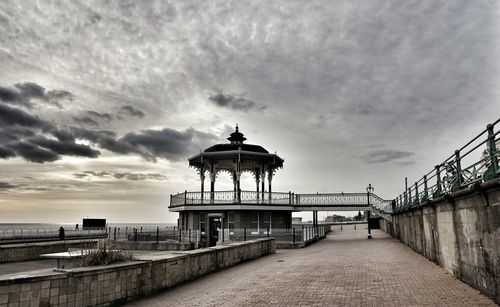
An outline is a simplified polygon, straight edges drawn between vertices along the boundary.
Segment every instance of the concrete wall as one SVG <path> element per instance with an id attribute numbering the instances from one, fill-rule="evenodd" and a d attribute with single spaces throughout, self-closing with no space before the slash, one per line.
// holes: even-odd
<path id="1" fill-rule="evenodd" d="M 393 235 L 416 251 L 444 268 L 455 276 L 493 299 L 500 304 L 500 179 L 492 181 L 471 187 L 453 194 L 444 196 L 423 206 L 394 216 L 394 223 L 391 230 L 389 225 L 381 225 L 383 230 L 389 233 L 393 230 Z"/>
<path id="2" fill-rule="evenodd" d="M 157 256 L 152 260 L 136 261 L 127 263 L 96 267 L 77 268 L 58 272 L 52 271 L 32 276 L 24 275 L 15 277 L 9 276 L 0 276 L 0 306 L 89 306 L 119 304 L 137 297 L 164 290 L 207 273 L 232 266 L 243 261 L 274 253 L 276 249 L 274 239 L 270 238 L 237 243 L 161 256 Z"/>
<path id="3" fill-rule="evenodd" d="M 193 243 L 189 243 L 157 242 L 159 243 L 153 242 L 144 242 L 122 241 L 117 241 L 107 240 L 107 244 L 111 249 L 128 250 L 140 250 L 173 251 L 180 251 L 191 250 L 195 247 Z"/>
<path id="4" fill-rule="evenodd" d="M 68 248 L 95 248 L 97 244 L 98 240 L 71 240 L 69 241 L 56 241 L 48 242 L 26 243 L 21 243 L 0 245 L 0 263 L 13 262 L 26 261 L 38 259 L 41 254 L 64 252 L 68 250 Z"/>

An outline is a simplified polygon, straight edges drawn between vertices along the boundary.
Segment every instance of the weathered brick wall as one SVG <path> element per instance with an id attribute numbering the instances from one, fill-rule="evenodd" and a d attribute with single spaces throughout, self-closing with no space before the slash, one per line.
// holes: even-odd
<path id="1" fill-rule="evenodd" d="M 34 243 L 23 243 L 0 245 L 0 263 L 13 262 L 26 261 L 38 259 L 41 254 L 64 252 L 68 250 L 68 248 L 95 248 L 97 244 L 98 240 L 73 240 L 69 241 L 40 242 Z"/>
<path id="2" fill-rule="evenodd" d="M 53 272 L 38 276 L 0 279 L 0 306 L 43 306 L 65 306 L 69 305 L 80 306 L 104 306 L 112 304 L 119 304 L 134 298 L 170 288 L 183 282 L 211 272 L 231 266 L 243 261 L 248 260 L 275 253 L 276 248 L 274 238 L 266 238 L 250 241 L 233 243 L 226 245 L 197 250 L 188 251 L 182 254 L 168 255 L 163 258 L 150 261 L 136 261 L 128 263 L 89 268 L 79 268 L 58 272 Z"/>
<path id="3" fill-rule="evenodd" d="M 499 179 L 439 198 L 423 206 L 394 216 L 393 235 L 419 253 L 438 264 L 457 277 L 490 297 L 500 304 L 500 179 Z"/>

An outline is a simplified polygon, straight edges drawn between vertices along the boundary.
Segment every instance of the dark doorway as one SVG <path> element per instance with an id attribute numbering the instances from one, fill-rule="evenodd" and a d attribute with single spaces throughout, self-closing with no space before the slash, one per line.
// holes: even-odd
<path id="1" fill-rule="evenodd" d="M 218 231 L 221 227 L 221 217 L 210 217 L 209 220 L 209 246 L 214 246 L 216 245 L 219 238 L 219 231 Z"/>

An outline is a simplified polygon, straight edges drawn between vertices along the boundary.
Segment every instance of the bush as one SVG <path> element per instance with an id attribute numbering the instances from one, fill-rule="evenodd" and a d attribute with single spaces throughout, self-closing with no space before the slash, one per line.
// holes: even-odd
<path id="1" fill-rule="evenodd" d="M 134 260 L 130 251 L 108 250 L 105 245 L 97 247 L 97 249 L 87 250 L 86 254 L 77 260 L 75 262 L 75 266 L 78 267 L 92 266 L 107 265 L 117 263 L 125 262 Z"/>

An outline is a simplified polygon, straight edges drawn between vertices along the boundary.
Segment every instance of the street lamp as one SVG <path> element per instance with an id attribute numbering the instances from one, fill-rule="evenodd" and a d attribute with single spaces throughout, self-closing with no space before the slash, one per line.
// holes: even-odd
<path id="1" fill-rule="evenodd" d="M 372 238 L 371 234 L 370 219 L 371 214 L 370 201 L 370 193 L 373 193 L 374 189 L 370 183 L 368 187 L 366 188 L 367 194 L 367 198 L 368 210 L 367 214 L 368 232 L 368 239 L 370 239 Z"/>

